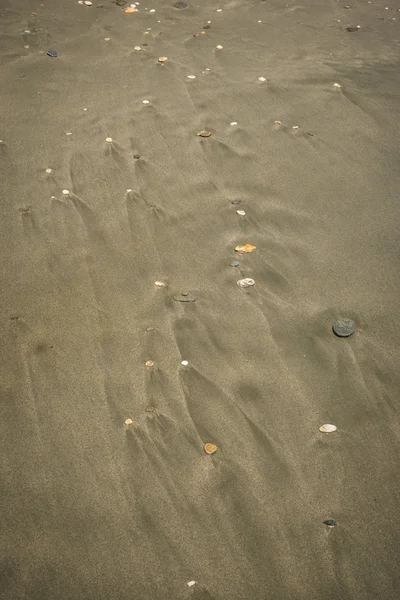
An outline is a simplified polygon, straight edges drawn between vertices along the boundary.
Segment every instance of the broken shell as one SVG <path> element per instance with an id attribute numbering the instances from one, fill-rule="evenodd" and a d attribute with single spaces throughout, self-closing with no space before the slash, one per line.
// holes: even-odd
<path id="1" fill-rule="evenodd" d="M 155 286 L 160 287 L 165 287 L 165 283 L 160 281 L 156 281 L 155 284 Z"/>
<path id="2" fill-rule="evenodd" d="M 236 213 L 241 216 L 245 216 L 245 214 L 246 214 L 244 210 L 237 210 Z"/>
<path id="3" fill-rule="evenodd" d="M 211 455 L 215 453 L 217 450 L 217 446 L 214 444 L 210 443 L 206 443 L 204 446 L 204 450 L 207 454 Z"/>
<path id="4" fill-rule="evenodd" d="M 150 367 L 152 367 L 154 365 L 154 361 L 150 360 L 148 360 L 147 362 L 146 360 L 145 366 Z"/>
<path id="5" fill-rule="evenodd" d="M 169 58 L 163 56 L 158 58 L 158 62 L 163 63 L 167 61 L 168 59 Z"/>
<path id="6" fill-rule="evenodd" d="M 260 77 L 257 79 L 261 82 L 265 82 L 266 80 L 266 78 L 264 77 Z"/>
<path id="7" fill-rule="evenodd" d="M 256 248 L 256 247 L 250 244 L 246 244 L 244 245 L 239 245 L 235 247 L 235 251 L 237 252 L 244 253 L 249 253 L 253 252 Z"/>
<path id="8" fill-rule="evenodd" d="M 109 143 L 113 143 L 111 142 L 113 141 L 111 137 L 107 137 L 105 141 Z"/>
<path id="9" fill-rule="evenodd" d="M 208 137 L 212 136 L 212 132 L 206 131 L 201 131 L 197 133 L 197 136 L 204 137 Z"/>
<path id="10" fill-rule="evenodd" d="M 129 425 L 133 424 L 133 420 L 131 418 L 127 418 L 125 421 L 125 425 Z"/>
<path id="11" fill-rule="evenodd" d="M 246 278 L 237 281 L 237 285 L 240 287 L 245 288 L 252 286 L 255 284 L 255 280 L 251 278 Z"/>
<path id="12" fill-rule="evenodd" d="M 335 425 L 331 424 L 323 424 L 319 429 L 319 431 L 325 433 L 329 433 L 333 432 L 337 430 L 337 428 Z"/>

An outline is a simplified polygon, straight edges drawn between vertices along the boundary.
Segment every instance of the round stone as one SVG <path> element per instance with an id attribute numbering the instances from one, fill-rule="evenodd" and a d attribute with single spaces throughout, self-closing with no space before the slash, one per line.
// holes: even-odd
<path id="1" fill-rule="evenodd" d="M 152 367 L 154 365 L 154 361 L 150 360 L 148 360 L 147 362 L 146 360 L 145 366 L 150 367 Z"/>
<path id="2" fill-rule="evenodd" d="M 260 77 L 257 79 L 261 82 L 265 82 L 266 80 L 266 78 L 264 77 Z"/>
<path id="3" fill-rule="evenodd" d="M 329 433 L 334 432 L 338 429 L 337 428 L 335 425 L 331 424 L 323 424 L 319 429 L 320 432 L 325 433 Z"/>
<path id="4" fill-rule="evenodd" d="M 65 195 L 69 195 L 70 192 L 68 191 L 70 190 L 64 189 L 63 188 L 62 193 Z"/>
<path id="5" fill-rule="evenodd" d="M 158 58 L 158 62 L 163 63 L 167 61 L 168 59 L 167 57 L 163 56 Z"/>
<path id="6" fill-rule="evenodd" d="M 187 360 L 182 360 L 181 363 L 183 366 L 188 366 L 188 364 L 189 364 Z"/>
<path id="7" fill-rule="evenodd" d="M 217 450 L 217 446 L 214 444 L 210 443 L 206 443 L 204 446 L 204 450 L 207 454 L 211 455 L 215 453 Z"/>
<path id="8" fill-rule="evenodd" d="M 343 337 L 345 338 L 350 336 L 354 333 L 356 328 L 355 324 L 353 320 L 349 318 L 343 318 L 334 323 L 333 328 L 333 332 L 339 337 Z"/>

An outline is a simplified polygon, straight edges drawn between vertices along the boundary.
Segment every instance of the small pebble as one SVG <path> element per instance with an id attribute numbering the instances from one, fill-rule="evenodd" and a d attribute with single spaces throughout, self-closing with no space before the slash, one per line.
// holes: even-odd
<path id="1" fill-rule="evenodd" d="M 341 88 L 342 87 L 341 84 L 337 83 L 334 83 L 334 87 Z"/>
<path id="2" fill-rule="evenodd" d="M 217 9 L 217 12 L 222 12 L 222 9 Z"/>
<path id="3" fill-rule="evenodd" d="M 241 216 L 245 216 L 245 214 L 246 214 L 244 210 L 237 210 L 236 213 Z"/>
<path id="4" fill-rule="evenodd" d="M 160 281 L 156 281 L 155 284 L 156 287 L 165 287 L 165 283 Z"/>
<path id="5" fill-rule="evenodd" d="M 150 407 L 146 407 L 145 410 L 147 412 L 154 412 L 154 407 L 148 406 Z"/>
<path id="6" fill-rule="evenodd" d="M 231 126 L 235 126 L 239 123 L 237 122 L 233 121 L 235 122 L 231 122 L 230 124 Z"/>
<path id="7" fill-rule="evenodd" d="M 105 141 L 109 143 L 112 143 L 113 139 L 111 137 L 107 137 Z"/>
<path id="8" fill-rule="evenodd" d="M 215 453 L 217 450 L 217 446 L 214 444 L 210 443 L 206 443 L 204 446 L 204 450 L 207 454 L 211 455 Z"/>
<path id="9" fill-rule="evenodd" d="M 83 5 L 84 4 L 83 0 L 78 0 L 78 4 Z"/>
<path id="10" fill-rule="evenodd" d="M 334 432 L 338 429 L 337 428 L 335 425 L 331 424 L 323 424 L 319 429 L 320 432 L 325 433 L 329 433 Z"/>
<path id="11" fill-rule="evenodd" d="M 197 77 L 194 75 L 187 75 L 187 78 L 190 79 L 194 79 Z"/>
<path id="12" fill-rule="evenodd" d="M 251 278 L 246 278 L 238 281 L 237 280 L 237 285 L 240 287 L 245 288 L 250 287 L 255 285 L 255 280 Z"/>
<path id="13" fill-rule="evenodd" d="M 188 366 L 188 364 L 189 364 L 187 360 L 182 360 L 181 363 L 183 366 Z"/>
<path id="14" fill-rule="evenodd" d="M 66 189 L 63 189 L 62 192 L 64 195 L 69 195 L 70 191 Z"/>
<path id="15" fill-rule="evenodd" d="M 265 82 L 266 80 L 266 78 L 264 77 L 260 77 L 257 79 L 261 82 Z"/>
<path id="16" fill-rule="evenodd" d="M 223 46 L 222 45 L 218 45 L 217 44 L 216 49 L 221 50 L 223 49 Z"/>
<path id="17" fill-rule="evenodd" d="M 190 587 L 194 586 L 196 582 L 193 580 L 191 582 L 190 580 L 187 584 L 189 588 Z"/>
<path id="18" fill-rule="evenodd" d="M 134 159 L 139 159 L 140 157 L 140 155 L 138 154 L 136 154 L 134 155 L 133 156 Z"/>
<path id="19" fill-rule="evenodd" d="M 229 264 L 233 267 L 238 267 L 240 263 L 238 262 L 240 261 L 233 261 Z"/>
<path id="20" fill-rule="evenodd" d="M 128 193 L 132 192 L 132 189 L 127 189 L 126 192 Z"/>
<path id="21" fill-rule="evenodd" d="M 148 100 L 143 100 L 142 103 L 144 104 L 148 104 L 151 102 Z"/>
<path id="22" fill-rule="evenodd" d="M 141 47 L 139 46 L 135 46 L 134 49 L 136 51 L 141 51 Z"/>
<path id="23" fill-rule="evenodd" d="M 157 12 L 156 11 L 155 9 L 152 9 L 148 12 L 153 13 Z"/>
<path id="24" fill-rule="evenodd" d="M 212 132 L 206 131 L 201 131 L 197 133 L 197 136 L 204 137 L 208 137 L 212 136 Z"/>
<path id="25" fill-rule="evenodd" d="M 344 318 L 337 321 L 333 326 L 333 332 L 339 337 L 349 337 L 354 333 L 356 328 L 353 320 L 348 318 Z"/>
<path id="26" fill-rule="evenodd" d="M 360 25 L 355 26 L 357 27 L 348 27 L 346 28 L 348 32 L 355 32 L 359 30 L 360 29 Z"/>
<path id="27" fill-rule="evenodd" d="M 72 134 L 72 132 L 66 132 L 67 137 L 68 136 L 71 136 Z"/>
<path id="28" fill-rule="evenodd" d="M 55 50 L 48 50 L 47 53 L 48 56 L 52 57 L 56 57 L 58 56 L 58 52 Z"/>
<path id="29" fill-rule="evenodd" d="M 294 129 L 299 129 L 299 126 L 296 125 L 296 126 L 291 127 Z"/>
<path id="30" fill-rule="evenodd" d="M 92 4 L 93 3 L 89 0 L 84 0 L 84 4 L 87 6 L 91 6 Z"/>
<path id="31" fill-rule="evenodd" d="M 147 362 L 146 360 L 145 366 L 150 367 L 154 366 L 154 361 L 150 360 L 149 360 Z"/>
<path id="32" fill-rule="evenodd" d="M 127 425 L 129 425 L 133 424 L 133 420 L 131 418 L 127 418 L 125 421 L 126 426 Z"/>
<path id="33" fill-rule="evenodd" d="M 167 57 L 163 56 L 158 58 L 158 62 L 163 63 L 167 61 L 168 59 Z"/>
<path id="34" fill-rule="evenodd" d="M 46 171 L 47 174 L 51 174 L 52 173 L 52 169 L 51 168 L 47 168 Z"/>
<path id="35" fill-rule="evenodd" d="M 281 121 L 280 120 L 276 120 L 275 119 L 274 124 L 279 125 L 281 124 Z"/>
<path id="36" fill-rule="evenodd" d="M 241 253 L 249 253 L 253 252 L 256 248 L 254 245 L 250 244 L 247 244 L 243 245 L 239 245 L 235 247 L 235 251 Z"/>
<path id="37" fill-rule="evenodd" d="M 105 41 L 109 41 L 112 39 L 109 37 L 104 38 Z"/>
<path id="38" fill-rule="evenodd" d="M 328 528 L 332 529 L 333 528 L 337 526 L 337 522 L 333 519 L 325 519 L 323 523 L 328 526 Z"/>

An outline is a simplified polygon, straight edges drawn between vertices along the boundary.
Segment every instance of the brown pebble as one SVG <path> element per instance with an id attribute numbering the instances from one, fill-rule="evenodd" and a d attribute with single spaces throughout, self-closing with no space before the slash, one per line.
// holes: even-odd
<path id="1" fill-rule="evenodd" d="M 154 412 L 154 407 L 148 406 L 150 407 L 146 407 L 145 410 L 145 411 L 150 413 L 153 412 Z"/>
<path id="2" fill-rule="evenodd" d="M 217 450 L 217 446 L 214 444 L 210 443 L 206 443 L 204 446 L 204 450 L 207 454 L 211 455 L 215 453 Z"/>
<path id="3" fill-rule="evenodd" d="M 127 418 L 125 421 L 125 425 L 129 425 L 133 424 L 133 420 L 131 418 Z"/>
<path id="4" fill-rule="evenodd" d="M 212 136 L 212 132 L 206 131 L 201 131 L 197 133 L 197 136 L 204 137 L 208 137 Z"/>

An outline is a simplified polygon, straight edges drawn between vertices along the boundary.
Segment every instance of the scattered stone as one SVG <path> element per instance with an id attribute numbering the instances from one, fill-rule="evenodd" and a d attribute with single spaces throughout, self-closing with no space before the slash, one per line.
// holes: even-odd
<path id="1" fill-rule="evenodd" d="M 191 582 L 190 580 L 187 584 L 189 588 L 190 587 L 194 586 L 196 582 L 193 580 Z"/>
<path id="2" fill-rule="evenodd" d="M 182 360 L 181 363 L 183 366 L 188 366 L 188 364 L 189 364 L 187 360 Z"/>
<path id="3" fill-rule="evenodd" d="M 150 360 L 149 360 L 147 362 L 146 360 L 145 366 L 150 367 L 154 366 L 154 361 Z"/>
<path id="4" fill-rule="evenodd" d="M 207 30 L 211 28 L 211 26 L 210 25 L 206 25 L 202 27 L 204 28 L 203 29 Z"/>
<path id="5" fill-rule="evenodd" d="M 291 128 L 295 129 L 299 129 L 299 127 L 300 126 L 296 125 Z"/>
<path id="6" fill-rule="evenodd" d="M 337 321 L 333 326 L 333 332 L 339 337 L 349 337 L 354 333 L 356 328 L 355 323 L 352 319 L 346 318 Z"/>
<path id="7" fill-rule="evenodd" d="M 153 13 L 157 12 L 156 11 L 155 9 L 152 9 L 148 12 Z"/>
<path id="8" fill-rule="evenodd" d="M 93 3 L 89 0 L 84 0 L 84 4 L 87 6 L 91 6 L 92 4 Z"/>
<path id="9" fill-rule="evenodd" d="M 141 51 L 141 47 L 139 46 L 135 46 L 134 49 L 136 51 Z"/>
<path id="10" fill-rule="evenodd" d="M 244 288 L 250 287 L 255 285 L 255 280 L 251 278 L 246 278 L 244 279 L 238 280 L 237 283 L 238 286 Z"/>
<path id="11" fill-rule="evenodd" d="M 146 407 L 145 410 L 145 411 L 151 413 L 152 411 L 153 413 L 155 409 L 154 408 L 154 407 L 148 406 L 150 407 Z"/>
<path id="12" fill-rule="evenodd" d="M 335 425 L 331 424 L 323 424 L 319 429 L 320 432 L 325 433 L 329 433 L 334 432 L 338 429 L 337 428 Z"/>
<path id="13" fill-rule="evenodd" d="M 187 78 L 190 79 L 194 79 L 197 77 L 194 75 L 187 75 Z"/>
<path id="14" fill-rule="evenodd" d="M 142 103 L 144 104 L 148 104 L 151 102 L 148 100 L 143 100 Z"/>
<path id="15" fill-rule="evenodd" d="M 265 82 L 266 80 L 266 78 L 264 77 L 260 77 L 257 79 L 261 82 Z"/>
<path id="16" fill-rule="evenodd" d="M 131 418 L 127 418 L 125 421 L 125 425 L 129 425 L 133 424 L 133 420 Z"/>
<path id="17" fill-rule="evenodd" d="M 197 136 L 204 137 L 208 137 L 212 136 L 212 132 L 206 131 L 201 131 L 197 133 Z"/>
<path id="18" fill-rule="evenodd" d="M 204 450 L 207 454 L 211 455 L 215 453 L 217 450 L 217 446 L 214 444 L 210 443 L 206 443 L 204 446 Z"/>
<path id="19" fill-rule="evenodd" d="M 334 87 L 338 88 L 342 88 L 342 85 L 338 83 L 334 83 Z"/>
<path id="20" fill-rule="evenodd" d="M 139 159 L 140 157 L 140 155 L 138 154 L 136 154 L 134 155 L 133 156 L 134 159 Z"/>
<path id="21" fill-rule="evenodd" d="M 221 45 L 217 45 L 216 48 L 218 50 L 222 50 L 223 48 L 223 46 Z"/>
<path id="22" fill-rule="evenodd" d="M 245 216 L 245 214 L 246 214 L 244 210 L 237 210 L 236 213 L 241 216 Z"/>
<path id="23" fill-rule="evenodd" d="M 51 174 L 52 173 L 52 169 L 51 168 L 47 168 L 46 171 L 47 174 Z"/>
<path id="24" fill-rule="evenodd" d="M 113 139 L 111 137 L 107 137 L 105 141 L 108 143 L 112 143 Z"/>
<path id="25" fill-rule="evenodd" d="M 230 264 L 230 266 L 234 267 L 238 267 L 240 263 L 238 262 L 240 261 L 234 260 L 236 261 L 232 261 Z"/>
<path id="26" fill-rule="evenodd" d="M 62 192 L 64 195 L 69 195 L 70 193 L 70 191 L 66 189 L 63 189 Z"/>
<path id="27" fill-rule="evenodd" d="M 246 244 L 244 245 L 239 245 L 235 247 L 235 251 L 237 252 L 244 253 L 249 253 L 253 252 L 256 248 L 256 247 L 250 244 Z"/>
<path id="28" fill-rule="evenodd" d="M 165 287 L 166 284 L 165 283 L 160 281 L 156 281 L 155 284 L 156 287 Z"/>
<path id="29" fill-rule="evenodd" d="M 181 293 L 183 294 L 178 294 L 173 296 L 173 299 L 178 302 L 192 302 L 196 301 L 197 297 L 197 296 L 186 294 L 188 293 Z"/>
<path id="30" fill-rule="evenodd" d="M 179 0 L 173 4 L 173 7 L 177 9 L 183 9 L 187 7 L 188 6 L 187 2 L 181 1 Z"/>
<path id="31" fill-rule="evenodd" d="M 323 523 L 328 526 L 328 528 L 332 529 L 333 528 L 337 526 L 337 524 L 336 520 L 332 519 L 325 519 Z"/>
<path id="32" fill-rule="evenodd" d="M 48 56 L 53 57 L 58 57 L 58 52 L 55 50 L 48 50 L 47 53 Z"/>
<path id="33" fill-rule="evenodd" d="M 163 56 L 158 58 L 158 62 L 163 63 L 167 61 L 168 59 L 169 58 Z"/>
<path id="34" fill-rule="evenodd" d="M 357 27 L 348 27 L 346 28 L 348 32 L 355 32 L 359 30 L 361 26 L 359 25 L 355 26 Z"/>

